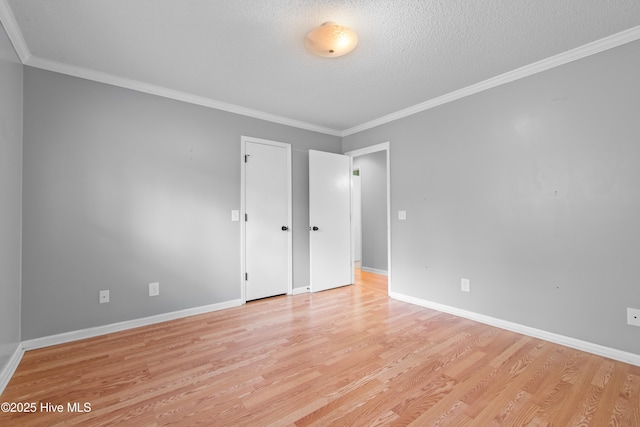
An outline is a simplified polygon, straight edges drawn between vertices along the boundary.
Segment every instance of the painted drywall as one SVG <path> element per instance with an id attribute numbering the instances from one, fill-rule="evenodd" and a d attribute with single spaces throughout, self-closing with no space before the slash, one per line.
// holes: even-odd
<path id="1" fill-rule="evenodd" d="M 0 373 L 20 343 L 21 269 L 22 166 L 22 97 L 23 75 L 22 66 L 2 25 L 0 25 Z"/>
<path id="2" fill-rule="evenodd" d="M 361 265 L 363 269 L 381 272 L 388 271 L 387 236 L 387 193 L 386 170 L 386 151 L 380 151 L 353 158 L 354 168 L 360 169 L 361 197 L 362 249 Z"/>
<path id="3" fill-rule="evenodd" d="M 344 152 L 389 140 L 391 149 L 391 179 L 392 291 L 405 295 L 442 304 L 640 355 L 640 328 L 626 325 L 626 307 L 640 307 L 640 166 L 640 78 L 640 42 L 636 41 L 433 109 L 343 138 Z M 460 278 L 470 278 L 471 293 L 460 291 Z M 407 221 L 398 221 L 396 211 L 407 210 Z"/>
<path id="4" fill-rule="evenodd" d="M 240 158 L 242 134 L 292 144 L 293 180 L 294 287 L 309 286 L 308 194 L 308 149 L 340 152 L 340 138 L 311 132 L 41 70 L 25 66 L 24 85 L 24 202 L 22 339 L 25 340 L 174 311 L 240 299 L 240 222 L 231 222 L 231 211 L 240 208 Z M 160 297 L 148 297 L 148 286 L 152 282 L 160 282 Z M 110 289 L 110 303 L 98 304 L 99 290 Z"/>

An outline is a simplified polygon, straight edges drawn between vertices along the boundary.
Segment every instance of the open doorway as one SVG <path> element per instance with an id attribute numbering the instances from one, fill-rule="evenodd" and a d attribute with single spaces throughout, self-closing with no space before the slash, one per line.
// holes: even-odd
<path id="1" fill-rule="evenodd" d="M 388 285 L 390 289 L 391 279 L 390 223 L 390 197 L 389 142 L 344 153 L 352 158 L 352 255 L 354 275 L 364 272 L 388 277 Z"/>

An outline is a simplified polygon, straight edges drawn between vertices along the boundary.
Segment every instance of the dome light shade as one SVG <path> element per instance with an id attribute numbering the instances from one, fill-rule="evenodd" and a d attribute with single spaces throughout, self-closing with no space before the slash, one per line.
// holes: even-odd
<path id="1" fill-rule="evenodd" d="M 324 24 L 308 33 L 305 40 L 305 45 L 308 50 L 317 55 L 325 57 L 338 57 L 346 54 L 353 50 L 357 44 L 358 40 L 357 36 L 354 31 L 347 27 L 342 26 L 332 22 L 325 22 Z"/>

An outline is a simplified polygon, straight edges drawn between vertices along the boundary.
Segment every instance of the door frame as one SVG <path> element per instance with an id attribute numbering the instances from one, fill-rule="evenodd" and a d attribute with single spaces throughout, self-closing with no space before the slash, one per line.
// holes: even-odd
<path id="1" fill-rule="evenodd" d="M 292 265 L 293 255 L 292 246 L 293 238 L 292 209 L 292 155 L 291 144 L 259 138 L 247 136 L 241 136 L 241 200 L 240 215 L 241 229 L 240 234 L 241 240 L 240 244 L 241 258 L 240 286 L 241 290 L 241 302 L 246 304 L 246 223 L 245 219 L 246 215 L 246 164 L 245 159 L 247 142 L 257 143 L 286 149 L 287 161 L 287 221 L 289 225 L 289 231 L 287 234 L 287 295 L 293 294 L 293 276 Z"/>
<path id="2" fill-rule="evenodd" d="M 351 158 L 351 174 L 353 174 L 353 158 L 381 151 L 386 151 L 386 199 L 387 221 L 387 253 L 388 263 L 387 267 L 388 281 L 388 292 L 390 295 L 392 287 L 392 269 L 391 260 L 392 256 L 391 235 L 391 209 L 390 160 L 390 141 L 377 144 L 346 152 L 344 154 Z M 352 267 L 351 271 L 352 277 L 352 283 L 354 280 L 355 256 L 354 251 L 353 232 L 351 233 L 352 245 Z"/>

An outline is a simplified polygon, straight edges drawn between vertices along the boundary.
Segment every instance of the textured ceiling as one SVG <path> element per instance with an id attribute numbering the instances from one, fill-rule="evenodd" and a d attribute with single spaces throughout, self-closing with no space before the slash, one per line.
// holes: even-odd
<path id="1" fill-rule="evenodd" d="M 264 0 L 0 0 L 13 15 L 31 58 L 26 64 L 37 66 L 37 59 L 95 71 L 282 117 L 339 132 L 625 30 L 640 25 L 640 0 Z M 313 56 L 304 49 L 304 35 L 324 21 L 333 21 L 352 27 L 359 35 L 359 44 L 353 52 L 343 57 L 327 59 Z"/>

